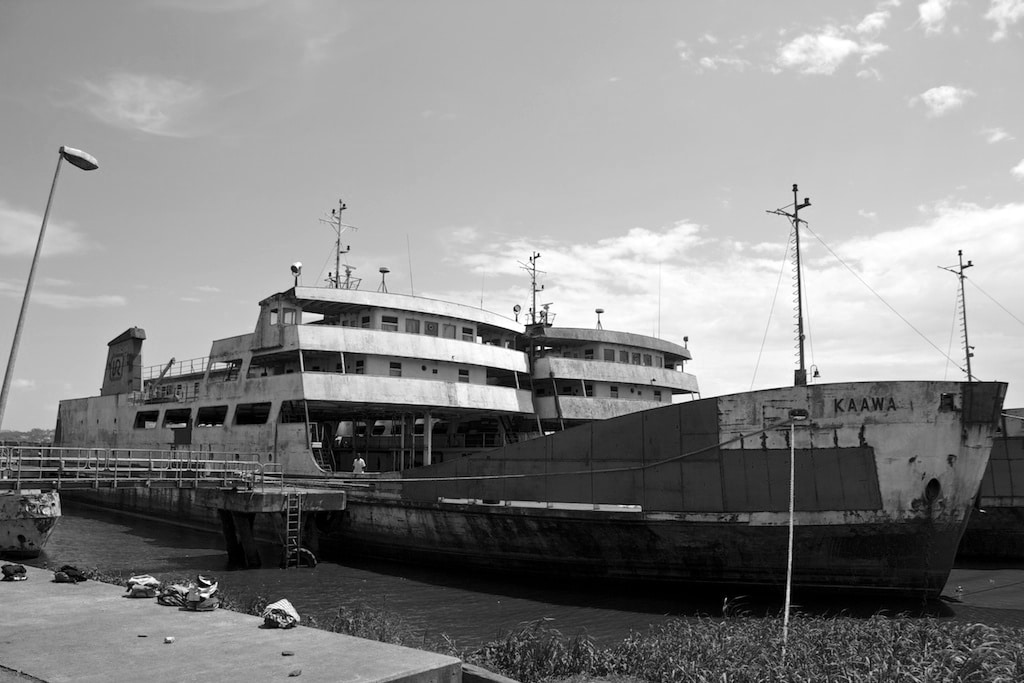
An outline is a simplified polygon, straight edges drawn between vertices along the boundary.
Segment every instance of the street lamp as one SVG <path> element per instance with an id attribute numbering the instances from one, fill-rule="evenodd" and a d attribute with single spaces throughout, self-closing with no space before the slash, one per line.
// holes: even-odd
<path id="1" fill-rule="evenodd" d="M 89 171 L 98 169 L 98 162 L 93 156 L 80 150 L 61 145 L 59 152 L 59 157 L 52 183 L 27 281 L 24 295 L 13 339 L 9 358 L 0 395 L 0 427 L 2 427 L 5 410 L 18 348 L 35 274 L 36 266 L 39 259 L 51 206 L 61 167 L 61 162 L 65 160 L 82 170 Z"/>

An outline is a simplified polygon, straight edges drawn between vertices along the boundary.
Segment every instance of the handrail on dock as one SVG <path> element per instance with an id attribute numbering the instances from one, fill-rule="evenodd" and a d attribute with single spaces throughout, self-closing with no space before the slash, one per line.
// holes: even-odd
<path id="1" fill-rule="evenodd" d="M 202 451 L 142 449 L 87 448 L 13 445 L 0 447 L 0 489 L 39 488 L 43 489 L 159 486 L 240 488 L 263 491 L 270 487 L 284 489 L 283 471 L 279 463 L 260 463 L 258 454 L 221 453 Z"/>

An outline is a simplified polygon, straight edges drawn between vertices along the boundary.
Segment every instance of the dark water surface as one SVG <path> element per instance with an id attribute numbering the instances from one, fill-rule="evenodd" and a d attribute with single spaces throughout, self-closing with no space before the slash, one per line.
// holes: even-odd
<path id="1" fill-rule="evenodd" d="M 272 601 L 286 597 L 302 616 L 315 616 L 321 623 L 329 621 L 341 607 L 383 609 L 432 641 L 445 634 L 461 647 L 473 647 L 526 623 L 543 619 L 567 636 L 586 633 L 602 644 L 610 644 L 630 634 L 674 618 L 699 614 L 721 616 L 724 595 L 708 588 L 677 588 L 643 591 L 515 582 L 478 572 L 470 574 L 413 566 L 358 562 L 345 565 L 323 562 L 312 568 L 282 570 L 268 560 L 277 557 L 277 548 L 269 545 L 261 549 L 266 569 L 225 571 L 226 553 L 220 533 L 193 530 L 139 516 L 96 509 L 67 501 L 63 502 L 64 514 L 41 556 L 29 564 L 53 568 L 66 564 L 123 575 L 150 574 L 166 582 L 210 574 L 218 580 L 222 590 L 243 605 L 256 596 Z M 862 599 L 802 601 L 800 608 L 805 612 L 867 616 L 878 611 L 983 620 L 986 614 L 996 617 L 999 610 L 972 609 L 967 613 L 940 601 L 872 603 Z M 729 598 L 749 613 L 779 613 L 782 595 Z"/>

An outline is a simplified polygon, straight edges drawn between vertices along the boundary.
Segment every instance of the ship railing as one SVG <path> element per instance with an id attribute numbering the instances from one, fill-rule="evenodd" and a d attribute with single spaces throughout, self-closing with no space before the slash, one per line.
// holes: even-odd
<path id="1" fill-rule="evenodd" d="M 142 378 L 144 381 L 155 380 L 162 376 L 163 380 L 184 375 L 192 375 L 205 373 L 210 360 L 209 356 L 178 361 L 176 360 L 168 364 L 148 366 L 142 369 Z"/>
<path id="2" fill-rule="evenodd" d="M 279 463 L 261 462 L 259 454 L 221 453 L 206 451 L 56 447 L 52 446 L 5 446 L 0 451 L 0 489 L 23 488 L 58 489 L 85 488 L 168 487 L 189 488 L 210 487 L 252 490 L 280 489 L 284 487 L 283 471 Z"/>

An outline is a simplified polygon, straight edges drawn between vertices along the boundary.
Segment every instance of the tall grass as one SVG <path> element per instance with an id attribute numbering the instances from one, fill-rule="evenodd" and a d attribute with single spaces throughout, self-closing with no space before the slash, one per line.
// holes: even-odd
<path id="1" fill-rule="evenodd" d="M 1024 682 L 1024 629 L 922 618 L 876 616 L 865 619 L 799 615 L 790 622 L 786 661 L 782 661 L 781 618 L 741 617 L 719 618 L 701 617 L 673 620 L 644 632 L 634 632 L 620 642 L 602 649 L 585 637 L 565 637 L 543 622 L 529 624 L 465 656 L 466 660 L 527 683 L 576 676 L 595 678 L 616 677 L 642 681 L 739 683 L 790 682 L 878 683 L 969 682 Z"/>

